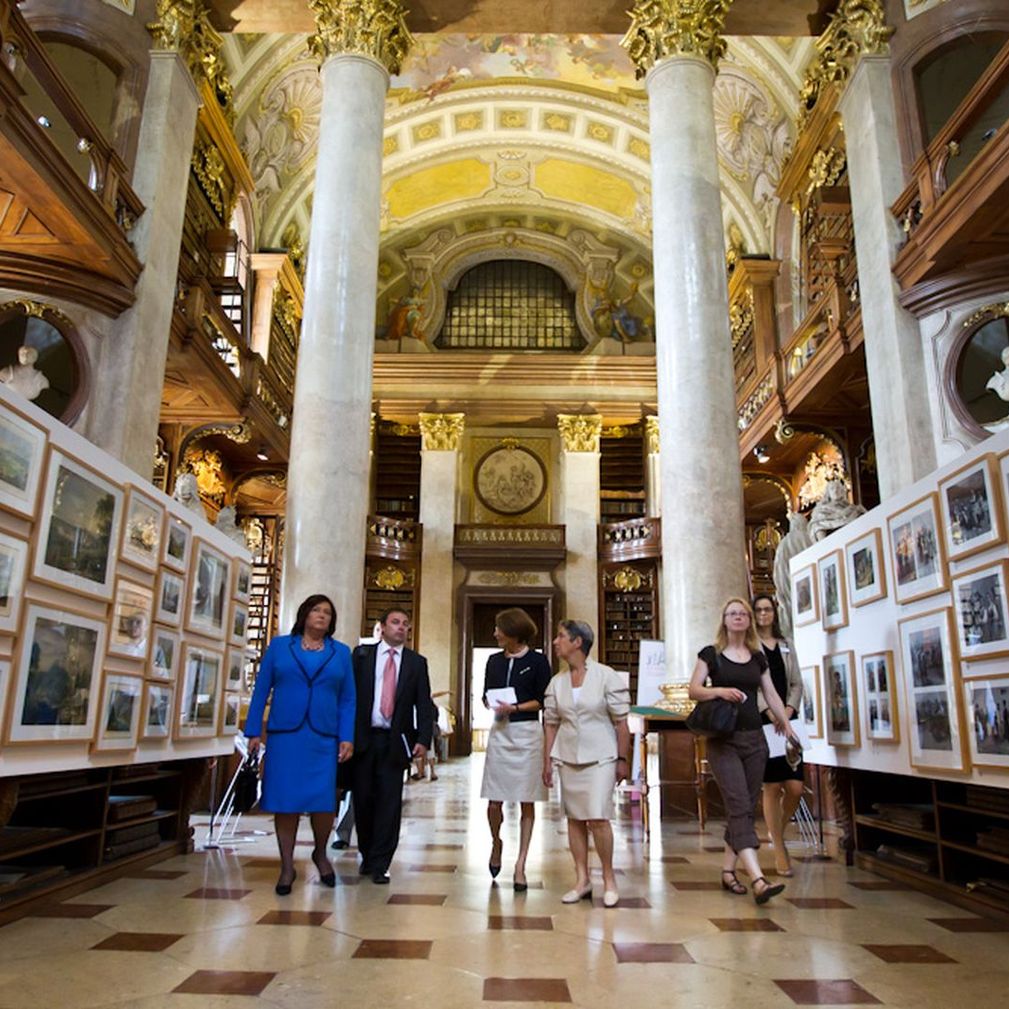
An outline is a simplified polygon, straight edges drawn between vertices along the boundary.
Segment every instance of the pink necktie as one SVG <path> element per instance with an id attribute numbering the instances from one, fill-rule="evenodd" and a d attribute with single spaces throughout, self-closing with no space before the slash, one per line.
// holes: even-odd
<path id="1" fill-rule="evenodd" d="M 391 720 L 394 708 L 396 685 L 396 667 L 394 650 L 390 649 L 387 653 L 387 657 L 383 673 L 383 679 L 380 703 L 380 713 L 384 719 Z"/>

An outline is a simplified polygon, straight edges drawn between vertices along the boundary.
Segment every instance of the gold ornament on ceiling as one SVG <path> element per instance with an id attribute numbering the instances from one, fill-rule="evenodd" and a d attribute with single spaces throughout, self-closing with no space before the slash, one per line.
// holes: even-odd
<path id="1" fill-rule="evenodd" d="M 716 67 L 728 48 L 722 33 L 725 19 L 731 0 L 637 0 L 630 12 L 631 25 L 620 44 L 627 52 L 636 68 L 636 77 L 641 78 L 655 65 L 666 58 L 681 55 L 701 56 Z"/>
<path id="2" fill-rule="evenodd" d="M 418 418 L 423 451 L 458 451 L 465 426 L 465 415 L 461 413 L 442 414 L 432 413 L 420 413 Z"/>
<path id="3" fill-rule="evenodd" d="M 230 97 L 231 89 L 226 77 L 221 52 L 223 38 L 211 25 L 206 4 L 201 0 L 157 0 L 156 20 L 145 25 L 153 37 L 155 50 L 178 51 L 197 84 L 205 78 L 218 94 L 223 91 Z"/>
<path id="4" fill-rule="evenodd" d="M 602 427 L 602 416 L 598 414 L 557 414 L 557 423 L 565 452 L 599 452 Z"/>
<path id="5" fill-rule="evenodd" d="M 309 48 L 321 63 L 332 56 L 347 53 L 354 53 L 370 57 L 381 64 L 393 75 L 400 73 L 402 62 L 414 41 L 405 21 L 405 8 L 396 0 L 308 0 L 308 5 L 315 19 L 317 31 L 307 39 Z"/>

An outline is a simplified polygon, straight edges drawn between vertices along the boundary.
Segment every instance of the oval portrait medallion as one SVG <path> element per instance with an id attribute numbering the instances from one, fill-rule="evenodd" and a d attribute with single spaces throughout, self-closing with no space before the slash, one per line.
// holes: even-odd
<path id="1" fill-rule="evenodd" d="M 540 459 L 531 451 L 521 446 L 502 446 L 490 450 L 477 462 L 474 478 L 475 492 L 482 505 L 499 515 L 514 516 L 527 512 L 537 505 L 545 493 L 547 480 L 545 467 Z"/>

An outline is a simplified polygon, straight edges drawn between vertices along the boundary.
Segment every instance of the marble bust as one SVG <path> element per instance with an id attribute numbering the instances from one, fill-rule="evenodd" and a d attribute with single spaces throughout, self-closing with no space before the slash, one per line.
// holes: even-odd
<path id="1" fill-rule="evenodd" d="M 831 533 L 847 524 L 865 512 L 864 506 L 851 504 L 848 500 L 847 489 L 843 480 L 834 479 L 827 482 L 822 498 L 814 507 L 810 516 L 808 528 L 812 542 L 821 540 Z"/>
<path id="2" fill-rule="evenodd" d="M 994 372 L 986 384 L 986 388 L 993 391 L 1004 401 L 1009 402 L 1009 345 L 1001 351 L 1001 358 L 1003 366 L 1003 370 Z"/>
<path id="3" fill-rule="evenodd" d="M 220 509 L 215 522 L 215 527 L 229 538 L 245 547 L 246 541 L 244 532 L 236 523 L 236 509 L 232 506 L 225 506 Z"/>
<path id="4" fill-rule="evenodd" d="M 0 382 L 30 401 L 34 401 L 50 384 L 48 378 L 34 366 L 38 359 L 38 351 L 32 347 L 23 344 L 18 350 L 18 364 L 7 366 L 0 370 Z"/>
<path id="5" fill-rule="evenodd" d="M 182 504 L 188 509 L 198 514 L 201 518 L 206 519 L 206 512 L 199 495 L 197 480 L 195 474 L 187 472 L 178 474 L 176 478 L 173 494 L 173 498 Z"/>

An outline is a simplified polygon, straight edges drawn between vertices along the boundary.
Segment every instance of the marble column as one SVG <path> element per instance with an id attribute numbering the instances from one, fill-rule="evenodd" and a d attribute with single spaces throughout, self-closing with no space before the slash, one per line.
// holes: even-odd
<path id="1" fill-rule="evenodd" d="M 366 526 L 368 510 L 371 400 L 380 213 L 384 105 L 390 72 L 396 72 L 411 40 L 396 0 L 373 0 L 367 4 L 346 5 L 334 0 L 309 0 L 318 29 L 308 43 L 321 62 L 322 101 L 303 316 L 297 365 L 288 482 L 281 626 L 289 626 L 300 602 L 311 593 L 324 592 L 334 600 L 338 610 L 338 636 L 353 642 L 359 635 L 362 613 Z"/>
<path id="2" fill-rule="evenodd" d="M 661 516 L 661 462 L 659 422 L 658 417 L 651 415 L 645 418 L 645 441 L 646 455 L 645 459 L 646 467 L 645 473 L 646 487 L 646 516 L 652 518 Z"/>
<path id="3" fill-rule="evenodd" d="M 892 271 L 901 238 L 900 228 L 889 208 L 906 186 L 897 143 L 890 58 L 884 53 L 861 55 L 839 104 L 845 131 L 865 351 L 880 495 L 884 500 L 933 470 L 937 464 L 922 334 L 916 320 L 898 302 L 898 287 Z"/>
<path id="4" fill-rule="evenodd" d="M 561 520 L 565 526 L 566 550 L 564 619 L 576 619 L 588 622 L 599 637 L 598 600 L 597 538 L 600 519 L 600 440 L 603 418 L 597 414 L 559 415 L 557 421 L 562 442 L 561 465 Z"/>
<path id="5" fill-rule="evenodd" d="M 715 68 L 726 47 L 721 32 L 729 0 L 639 0 L 631 12 L 632 24 L 623 42 L 645 79 L 649 99 L 660 446 L 663 566 L 661 602 L 667 665 L 671 682 L 689 677 L 699 649 L 712 640 L 726 598 L 746 592 L 743 503 L 713 100 Z"/>
<path id="6" fill-rule="evenodd" d="M 459 458 L 464 426 L 464 414 L 420 413 L 419 421 L 422 440 L 419 520 L 423 528 L 419 611 L 418 616 L 419 646 L 428 660 L 433 693 L 451 689 L 454 652 L 454 571 L 453 548 L 459 485 Z"/>

